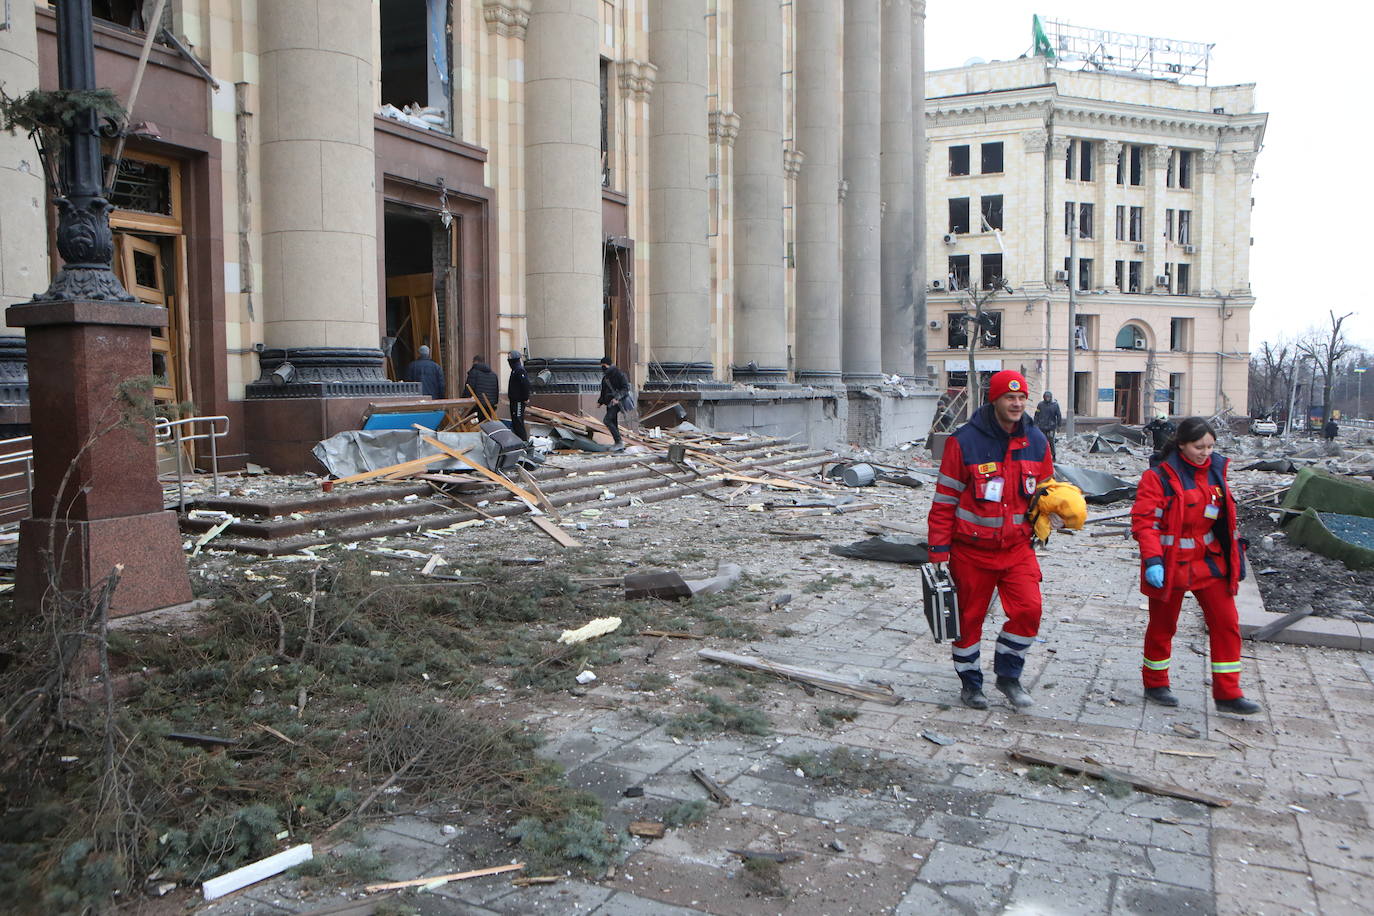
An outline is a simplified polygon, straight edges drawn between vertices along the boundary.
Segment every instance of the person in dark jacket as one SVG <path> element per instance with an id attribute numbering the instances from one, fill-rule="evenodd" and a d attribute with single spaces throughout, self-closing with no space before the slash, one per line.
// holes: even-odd
<path id="1" fill-rule="evenodd" d="M 500 385 L 499 378 L 486 362 L 483 356 L 474 356 L 472 365 L 467 374 L 465 385 L 467 391 L 482 404 L 487 412 L 494 414 L 499 400 Z"/>
<path id="2" fill-rule="evenodd" d="M 1171 650 L 1184 596 L 1191 591 L 1201 608 L 1210 642 L 1211 691 L 1217 711 L 1248 716 L 1262 711 L 1260 705 L 1244 696 L 1240 684 L 1242 645 L 1235 596 L 1245 575 L 1244 542 L 1237 534 L 1237 505 L 1227 481 L 1228 460 L 1214 450 L 1216 436 L 1209 423 L 1199 416 L 1183 419 L 1158 464 L 1142 474 L 1132 512 L 1132 532 L 1139 546 L 1141 566 L 1140 588 L 1149 600 L 1141 672 L 1146 701 L 1171 708 L 1180 705 L 1170 686 Z"/>
<path id="3" fill-rule="evenodd" d="M 1056 443 L 1056 434 L 1062 423 L 1062 413 L 1059 404 L 1055 401 L 1051 392 L 1045 391 L 1041 402 L 1036 407 L 1034 418 L 1035 425 L 1045 436 L 1049 444 L 1052 457 L 1055 453 Z"/>
<path id="4" fill-rule="evenodd" d="M 1143 430 L 1151 434 L 1154 450 L 1150 460 L 1150 467 L 1156 466 L 1164 457 L 1166 448 L 1175 432 L 1176 426 L 1165 414 L 1160 413 L 1149 423 L 1144 426 Z"/>
<path id="5" fill-rule="evenodd" d="M 620 413 L 633 407 L 630 395 L 630 383 L 624 372 L 614 365 L 610 357 L 606 355 L 600 362 L 603 373 L 598 404 L 606 407 L 604 421 L 613 438 L 615 451 L 624 448 L 618 422 Z"/>
<path id="6" fill-rule="evenodd" d="M 434 399 L 442 399 L 445 395 L 445 377 L 442 369 L 431 357 L 431 349 L 427 346 L 420 346 L 418 350 L 418 358 L 410 363 L 406 371 L 406 381 L 421 383 L 421 393 Z"/>
<path id="7" fill-rule="evenodd" d="M 1333 414 L 1327 421 L 1323 429 L 1324 439 L 1329 442 L 1337 438 L 1339 431 L 1338 419 Z"/>
<path id="8" fill-rule="evenodd" d="M 529 440 L 525 425 L 525 410 L 531 394 L 530 382 L 523 361 L 521 351 L 511 350 L 508 356 L 508 362 L 510 369 L 507 392 L 512 431 L 523 440 Z"/>

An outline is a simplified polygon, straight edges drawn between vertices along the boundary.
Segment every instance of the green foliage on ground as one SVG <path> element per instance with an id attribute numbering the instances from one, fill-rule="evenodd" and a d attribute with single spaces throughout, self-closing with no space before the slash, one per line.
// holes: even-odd
<path id="1" fill-rule="evenodd" d="M 716 694 L 700 691 L 691 693 L 690 698 L 700 705 L 692 711 L 675 716 L 667 723 L 666 732 L 673 737 L 698 736 L 732 731 L 744 734 L 763 736 L 771 733 L 771 723 L 762 711 L 730 703 Z"/>

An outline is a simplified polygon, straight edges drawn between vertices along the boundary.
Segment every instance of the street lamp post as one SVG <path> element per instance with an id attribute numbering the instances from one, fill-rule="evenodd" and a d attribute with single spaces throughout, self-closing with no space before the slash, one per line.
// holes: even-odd
<path id="1" fill-rule="evenodd" d="M 113 245 L 101 166 L 101 137 L 97 112 L 87 108 L 65 125 L 57 148 L 42 149 L 58 216 L 56 243 L 63 264 L 47 291 L 5 310 L 7 325 L 25 328 L 29 367 L 33 464 L 32 515 L 21 522 L 15 588 L 15 606 L 31 613 L 50 605 L 59 593 L 65 602 L 86 603 L 112 570 L 123 570 L 109 608 L 114 617 L 189 602 L 191 593 L 176 515 L 164 510 L 149 419 L 134 408 L 130 382 L 151 375 L 151 329 L 167 327 L 167 309 L 138 302 L 122 285 L 111 268 Z M 75 98 L 97 89 L 91 0 L 64 0 L 56 6 L 59 88 Z"/>
<path id="2" fill-rule="evenodd" d="M 1357 415 L 1360 419 L 1364 418 L 1362 407 L 1362 382 L 1363 374 L 1367 371 L 1367 367 L 1357 367 L 1352 370 L 1357 376 Z"/>

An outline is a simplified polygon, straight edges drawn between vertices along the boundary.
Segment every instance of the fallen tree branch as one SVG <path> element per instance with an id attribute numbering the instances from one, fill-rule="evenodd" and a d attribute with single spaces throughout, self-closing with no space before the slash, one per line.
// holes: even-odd
<path id="1" fill-rule="evenodd" d="M 1156 781 L 1121 770 L 1107 768 L 1090 759 L 1079 760 L 1023 749 L 1015 748 L 1008 751 L 1010 758 L 1023 762 L 1059 768 L 1069 773 L 1078 773 L 1100 779 L 1126 783 L 1143 792 L 1192 801 L 1214 807 L 1228 807 L 1232 804 L 1230 800 L 1173 784 Z"/>

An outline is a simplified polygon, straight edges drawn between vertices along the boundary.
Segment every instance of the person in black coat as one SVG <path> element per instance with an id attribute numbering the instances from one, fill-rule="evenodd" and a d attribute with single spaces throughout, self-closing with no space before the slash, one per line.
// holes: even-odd
<path id="1" fill-rule="evenodd" d="M 1325 440 L 1329 442 L 1337 438 L 1339 431 L 1339 426 L 1336 417 L 1332 415 L 1327 421 L 1324 426 L 1323 432 Z"/>
<path id="2" fill-rule="evenodd" d="M 525 410 L 531 395 L 530 381 L 523 363 L 521 351 L 511 350 L 508 356 L 508 362 L 510 369 L 507 392 L 512 431 L 523 440 L 529 440 L 525 425 Z"/>
<path id="3" fill-rule="evenodd" d="M 1165 414 L 1160 413 L 1149 423 L 1144 426 L 1143 430 L 1151 434 L 1154 450 L 1150 460 L 1150 466 L 1154 467 L 1163 459 L 1166 448 L 1175 434 L 1176 426 Z"/>
<path id="4" fill-rule="evenodd" d="M 443 370 L 431 357 L 431 349 L 427 346 L 419 346 L 418 351 L 418 358 L 411 362 L 406 370 L 406 381 L 420 383 L 422 394 L 437 400 L 445 397 L 445 380 Z"/>
<path id="5" fill-rule="evenodd" d="M 606 407 L 604 421 L 613 438 L 614 443 L 613 450 L 622 450 L 624 446 L 618 424 L 618 419 L 621 411 L 633 409 L 628 377 L 622 370 L 615 366 L 611 358 L 607 355 L 600 362 L 603 373 L 598 404 Z"/>
<path id="6" fill-rule="evenodd" d="M 474 356 L 472 365 L 467 374 L 465 385 L 468 392 L 483 405 L 486 411 L 494 414 L 499 400 L 500 385 L 499 378 L 486 362 L 483 356 Z"/>
<path id="7" fill-rule="evenodd" d="M 1054 399 L 1052 393 L 1047 391 L 1044 395 L 1042 401 L 1037 405 L 1034 416 L 1034 424 L 1047 438 L 1052 455 L 1055 451 L 1057 431 L 1062 423 L 1062 414 L 1060 406 Z"/>

